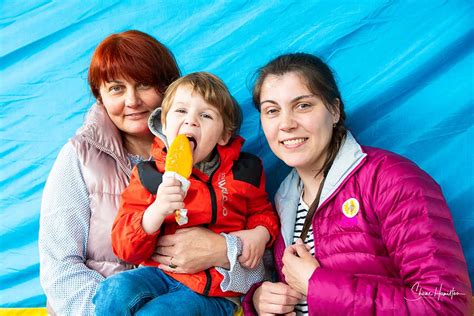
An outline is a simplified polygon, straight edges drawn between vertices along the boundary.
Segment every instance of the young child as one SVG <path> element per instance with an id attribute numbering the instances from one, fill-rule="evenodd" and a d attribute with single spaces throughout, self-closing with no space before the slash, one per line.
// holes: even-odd
<path id="1" fill-rule="evenodd" d="M 222 291 L 220 286 L 223 276 L 214 268 L 192 274 L 180 274 L 161 270 L 151 257 L 155 251 L 157 236 L 171 234 L 182 227 L 204 226 L 217 233 L 227 233 L 243 230 L 248 230 L 239 235 L 243 244 L 243 265 L 252 268 L 262 257 L 265 247 L 271 245 L 278 233 L 278 218 L 272 207 L 265 190 L 265 178 L 260 160 L 255 156 L 240 151 L 244 140 L 236 135 L 240 124 L 240 110 L 223 82 L 214 75 L 204 72 L 196 72 L 179 79 L 167 88 L 161 108 L 151 115 L 149 125 L 156 137 L 152 146 L 152 154 L 155 161 L 141 163 L 134 168 L 129 185 L 122 194 L 121 205 L 112 229 L 113 248 L 116 255 L 124 261 L 145 266 L 137 269 L 120 273 L 103 281 L 94 299 L 97 315 L 108 314 L 119 315 L 139 312 L 145 314 L 175 313 L 181 315 L 207 314 L 212 315 L 232 315 L 236 305 L 226 297 L 237 297 L 240 293 Z M 183 192 L 181 183 L 177 178 L 163 177 L 167 147 L 180 134 L 186 135 L 191 143 L 194 165 L 187 192 Z M 173 212 L 178 209 L 187 209 L 188 223 L 181 226 L 177 224 Z M 170 257 L 170 268 L 176 268 Z M 161 125 L 157 119 L 161 110 Z"/>

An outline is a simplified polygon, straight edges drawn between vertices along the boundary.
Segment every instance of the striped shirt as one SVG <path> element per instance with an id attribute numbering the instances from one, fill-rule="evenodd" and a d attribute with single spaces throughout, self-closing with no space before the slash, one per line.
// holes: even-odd
<path id="1" fill-rule="evenodd" d="M 293 237 L 293 245 L 298 238 L 299 238 L 302 231 L 303 227 L 309 208 L 309 207 L 304 201 L 301 194 L 298 206 L 298 210 L 297 210 L 295 226 Z M 314 256 L 315 251 L 314 250 L 314 241 L 313 228 L 311 223 L 306 239 L 304 243 L 310 246 L 310 253 Z M 297 315 L 308 315 L 308 306 L 306 300 L 301 300 L 295 307 L 295 311 Z"/>

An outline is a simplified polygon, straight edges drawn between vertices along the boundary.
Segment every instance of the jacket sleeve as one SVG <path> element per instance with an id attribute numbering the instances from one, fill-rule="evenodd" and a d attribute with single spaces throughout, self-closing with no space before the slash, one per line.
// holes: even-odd
<path id="1" fill-rule="evenodd" d="M 332 270 L 323 267 L 316 269 L 310 279 L 307 299 L 310 313 L 327 315 L 336 314 L 366 315 L 370 314 L 429 315 L 439 314 L 450 315 L 468 315 L 471 298 L 471 288 L 467 271 L 467 266 L 459 240 L 456 234 L 450 212 L 439 187 L 430 177 L 415 165 L 407 160 L 398 158 L 382 166 L 375 176 L 370 189 L 371 202 L 380 222 L 381 235 L 388 252 L 399 274 L 399 280 L 379 279 Z"/>
<path id="2" fill-rule="evenodd" d="M 285 247 L 283 237 L 280 232 L 275 242 L 272 250 L 273 262 L 268 262 L 270 261 L 265 262 L 265 257 L 264 260 L 266 272 L 269 275 L 272 282 L 277 281 L 286 283 L 283 276 L 282 271 L 283 264 L 282 261 L 283 254 Z M 242 306 L 244 315 L 257 315 L 253 301 L 253 297 L 256 291 L 264 282 L 259 282 L 254 284 L 242 298 Z"/>
<path id="3" fill-rule="evenodd" d="M 257 312 L 253 303 L 253 297 L 256 291 L 263 283 L 264 282 L 259 282 L 255 284 L 254 284 L 244 296 L 241 303 L 244 315 L 249 316 L 253 316 L 257 315 Z"/>
<path id="4" fill-rule="evenodd" d="M 137 168 L 133 167 L 132 173 L 129 186 L 122 193 L 121 198 L 120 207 L 112 227 L 112 244 L 114 253 L 123 260 L 135 264 L 139 264 L 151 257 L 155 249 L 157 237 L 160 231 L 159 230 L 153 234 L 147 234 L 143 229 L 141 224 L 143 215 L 148 206 L 153 203 L 155 196 L 148 192 L 141 184 Z"/>
<path id="5" fill-rule="evenodd" d="M 86 266 L 86 248 L 90 224 L 89 220 L 91 215 L 89 195 L 75 151 L 71 144 L 67 143 L 60 152 L 48 177 L 43 193 L 40 217 L 40 225 L 38 242 L 40 261 L 40 281 L 48 300 L 55 313 L 59 315 L 94 315 L 94 307 L 92 300 L 98 285 L 104 278 L 100 273 Z"/>
<path id="6" fill-rule="evenodd" d="M 275 240 L 279 233 L 279 219 L 277 214 L 268 198 L 265 186 L 265 176 L 262 168 L 259 186 L 257 188 L 253 186 L 248 191 L 248 214 L 246 228 L 251 229 L 260 226 L 264 226 L 269 231 L 271 238 L 267 246 L 271 246 Z"/>

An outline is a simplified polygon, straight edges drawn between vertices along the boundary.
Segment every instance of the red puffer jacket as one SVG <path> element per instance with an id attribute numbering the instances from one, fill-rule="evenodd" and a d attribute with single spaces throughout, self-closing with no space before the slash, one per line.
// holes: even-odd
<path id="1" fill-rule="evenodd" d="M 376 148 L 360 147 L 349 133 L 327 177 L 322 196 L 322 201 L 312 220 L 315 249 L 315 258 L 321 263 L 309 280 L 307 300 L 310 315 L 469 315 L 472 292 L 466 263 L 458 237 L 455 231 L 451 215 L 440 188 L 434 180 L 412 162 L 395 154 Z M 284 282 L 282 257 L 286 246 L 292 242 L 295 219 L 301 188 L 298 174 L 294 170 L 282 184 L 274 199 L 281 222 L 281 233 L 274 246 L 274 253 L 279 279 Z M 252 300 L 253 290 L 245 298 L 243 305 L 247 315 L 254 313 Z"/>
<path id="2" fill-rule="evenodd" d="M 205 225 L 211 230 L 217 233 L 225 233 L 245 229 L 251 229 L 260 225 L 266 227 L 272 236 L 270 244 L 275 239 L 279 232 L 278 218 L 268 198 L 265 188 L 265 178 L 260 160 L 255 156 L 240 152 L 244 140 L 239 137 L 226 146 L 217 146 L 220 162 L 218 169 L 210 177 L 195 168 L 190 179 L 191 184 L 184 201 L 188 214 L 189 221 L 186 225 L 178 226 L 173 215 L 167 217 L 160 230 L 150 236 L 143 231 L 141 224 L 143 214 L 147 208 L 156 199 L 156 193 L 165 166 L 166 152 L 165 146 L 159 138 L 155 138 L 152 148 L 152 154 L 155 159 L 154 167 L 150 169 L 150 163 L 142 163 L 133 169 L 130 184 L 122 194 L 121 206 L 113 225 L 112 234 L 113 249 L 117 256 L 128 262 L 150 266 L 157 266 L 157 263 L 150 258 L 156 247 L 156 242 L 158 235 L 172 234 L 178 229 L 188 227 Z M 195 274 L 187 274 L 167 273 L 173 278 L 199 293 L 210 296 L 238 296 L 240 293 L 224 292 L 219 288 L 223 277 L 216 269 L 212 268 Z"/>

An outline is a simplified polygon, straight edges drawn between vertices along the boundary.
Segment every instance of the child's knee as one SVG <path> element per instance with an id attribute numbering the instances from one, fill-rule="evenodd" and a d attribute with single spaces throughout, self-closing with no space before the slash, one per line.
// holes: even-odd
<path id="1" fill-rule="evenodd" d="M 155 297 L 145 288 L 141 288 L 139 280 L 134 279 L 134 276 L 126 272 L 121 272 L 106 279 L 100 283 L 93 299 L 95 306 L 96 315 L 114 315 L 133 314 L 147 302 Z"/>
<path id="2" fill-rule="evenodd" d="M 122 301 L 125 297 L 129 296 L 128 291 L 130 289 L 129 282 L 128 278 L 124 277 L 121 272 L 104 280 L 98 285 L 93 301 L 96 306 L 99 304 L 113 304 L 118 301 Z"/>
<path id="3" fill-rule="evenodd" d="M 121 287 L 124 285 L 121 285 L 123 282 L 122 278 L 119 273 L 103 280 L 100 284 L 99 284 L 97 292 L 100 293 L 114 292 L 115 290 L 116 289 Z"/>

